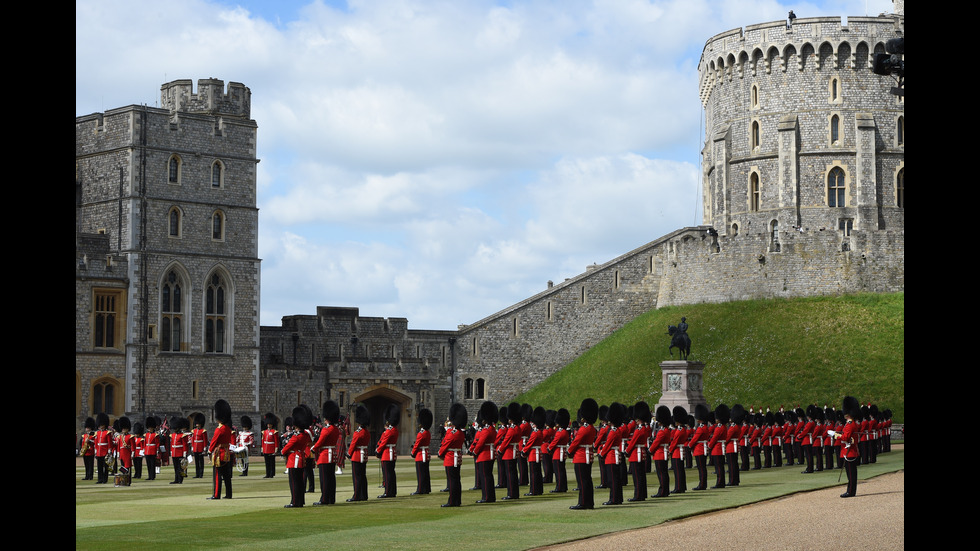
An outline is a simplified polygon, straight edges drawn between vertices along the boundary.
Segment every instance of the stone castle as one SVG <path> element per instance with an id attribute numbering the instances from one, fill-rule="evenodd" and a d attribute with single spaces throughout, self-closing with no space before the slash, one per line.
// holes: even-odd
<path id="1" fill-rule="evenodd" d="M 450 331 L 410 330 L 406 318 L 360 317 L 357 308 L 319 306 L 313 315 L 284 316 L 281 326 L 260 327 L 255 179 L 257 123 L 249 118 L 250 91 L 243 84 L 201 79 L 194 94 L 190 80 L 163 84 L 161 108 L 131 106 L 76 118 L 76 425 L 100 410 L 118 416 L 210 414 L 215 399 L 227 398 L 236 416 L 274 412 L 283 419 L 298 402 L 316 409 L 329 398 L 345 408 L 362 402 L 373 411 L 379 434 L 381 413 L 391 402 L 402 406 L 401 449 L 411 446 L 418 410 L 428 406 L 442 420 L 455 400 L 475 411 L 484 399 L 504 401 L 538 383 L 638 315 L 659 306 L 758 298 L 904 290 L 904 100 L 890 93 L 891 80 L 870 72 L 871 57 L 891 38 L 904 36 L 904 14 L 866 18 L 814 18 L 762 24 L 717 34 L 706 42 L 699 69 L 707 136 L 703 151 L 704 225 L 680 229 L 570 278 L 482 320 Z"/>

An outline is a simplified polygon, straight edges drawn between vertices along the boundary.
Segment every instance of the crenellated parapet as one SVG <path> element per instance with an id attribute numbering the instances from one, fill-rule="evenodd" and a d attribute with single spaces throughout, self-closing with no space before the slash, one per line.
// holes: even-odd
<path id="1" fill-rule="evenodd" d="M 240 82 L 228 82 L 227 91 L 223 80 L 212 78 L 198 80 L 198 92 L 194 93 L 191 79 L 183 79 L 172 81 L 161 86 L 161 107 L 172 112 L 203 113 L 213 115 L 219 115 L 250 118 L 250 89 Z"/>

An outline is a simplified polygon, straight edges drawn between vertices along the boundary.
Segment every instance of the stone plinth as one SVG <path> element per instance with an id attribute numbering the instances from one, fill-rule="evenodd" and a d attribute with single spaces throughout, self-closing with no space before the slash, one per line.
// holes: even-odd
<path id="1" fill-rule="evenodd" d="M 683 406 L 692 415 L 696 404 L 706 404 L 703 392 L 703 375 L 704 363 L 699 361 L 679 360 L 661 361 L 663 395 L 658 405 L 665 405 L 672 409 L 678 405 Z"/>

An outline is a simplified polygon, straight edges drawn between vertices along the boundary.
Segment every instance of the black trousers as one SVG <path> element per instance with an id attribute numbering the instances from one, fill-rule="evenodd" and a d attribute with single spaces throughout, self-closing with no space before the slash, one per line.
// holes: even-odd
<path id="1" fill-rule="evenodd" d="M 83 461 L 85 473 L 83 480 L 92 480 L 94 473 L 95 455 L 89 455 L 87 456 L 83 456 Z"/>
<path id="2" fill-rule="evenodd" d="M 382 461 L 382 470 L 384 474 L 383 478 L 384 488 L 384 495 L 391 497 L 395 497 L 397 494 L 397 486 L 395 470 L 395 461 Z"/>
<path id="3" fill-rule="evenodd" d="M 713 455 L 711 456 L 716 472 L 716 483 L 715 487 L 720 488 L 725 488 L 726 486 L 725 468 L 726 456 L 724 455 Z"/>
<path id="4" fill-rule="evenodd" d="M 686 480 L 686 473 L 683 460 L 679 458 L 672 458 L 671 462 L 675 480 L 673 493 L 683 493 L 687 491 Z"/>
<path id="5" fill-rule="evenodd" d="M 851 460 L 844 459 L 844 467 L 847 478 L 847 493 L 852 496 L 856 495 L 856 490 L 858 474 L 858 465 L 861 460 L 857 459 Z"/>
<path id="6" fill-rule="evenodd" d="M 645 466 L 644 462 L 637 462 L 631 461 L 630 464 L 632 472 L 634 490 L 633 501 L 639 501 L 647 499 L 647 486 Z"/>
<path id="7" fill-rule="evenodd" d="M 446 466 L 445 468 L 449 490 L 449 497 L 447 505 L 452 506 L 461 506 L 461 490 L 460 467 Z"/>
<path id="8" fill-rule="evenodd" d="M 288 477 L 291 496 L 291 505 L 294 507 L 303 507 L 305 504 L 305 468 L 290 468 L 288 472 Z"/>
<path id="9" fill-rule="evenodd" d="M 428 494 L 431 492 L 431 488 L 429 466 L 429 461 L 416 461 L 415 466 L 417 478 L 417 484 L 416 493 L 423 494 Z"/>
<path id="10" fill-rule="evenodd" d="M 493 464 L 493 460 L 477 462 L 477 470 L 481 473 L 482 487 L 482 501 L 486 503 L 493 503 L 496 499 L 496 494 L 494 485 Z"/>
<path id="11" fill-rule="evenodd" d="M 221 467 L 213 467 L 213 492 L 212 497 L 219 500 L 222 496 L 222 484 L 226 485 L 224 498 L 228 499 L 232 498 L 232 463 L 229 461 L 221 464 Z"/>
<path id="12" fill-rule="evenodd" d="M 670 483 L 668 462 L 665 458 L 661 460 L 654 460 L 655 469 L 657 474 L 659 485 L 658 493 L 653 497 L 669 497 L 669 487 Z"/>
<path id="13" fill-rule="evenodd" d="M 703 490 L 707 488 L 707 461 L 709 456 L 702 455 L 698 456 L 693 456 L 697 467 L 699 480 L 697 487 L 698 489 Z"/>
<path id="14" fill-rule="evenodd" d="M 264 460 L 265 461 L 266 475 L 267 478 L 273 478 L 275 475 L 275 454 L 263 454 Z M 196 462 L 196 455 L 195 460 Z"/>
<path id="15" fill-rule="evenodd" d="M 618 464 L 609 464 L 607 466 L 609 470 L 609 477 L 610 487 L 609 500 L 605 503 L 610 504 L 621 504 L 623 501 L 623 483 L 621 477 L 622 470 Z"/>
<path id="16" fill-rule="evenodd" d="M 204 452 L 193 453 L 194 458 L 195 468 L 195 478 L 203 478 L 204 474 Z"/>
<path id="17" fill-rule="evenodd" d="M 592 468 L 591 464 L 585 463 L 573 463 L 577 486 L 579 490 L 578 506 L 588 509 L 594 509 L 594 491 L 592 477 Z"/>
<path id="18" fill-rule="evenodd" d="M 318 464 L 318 468 L 320 480 L 321 497 L 319 503 L 322 505 L 330 505 L 335 504 L 336 498 L 336 478 L 335 465 L 332 463 Z"/>
<path id="19" fill-rule="evenodd" d="M 351 464 L 353 483 L 354 496 L 350 499 L 357 501 L 363 501 L 368 499 L 366 469 L 366 463 L 362 462 L 352 461 Z"/>
<path id="20" fill-rule="evenodd" d="M 145 457 L 147 465 L 147 480 L 155 480 L 156 476 L 157 455 L 150 455 Z"/>
<path id="21" fill-rule="evenodd" d="M 518 464 L 517 459 L 512 459 L 510 460 L 505 460 L 508 476 L 507 480 L 508 496 L 511 499 L 518 499 L 520 495 L 519 485 Z"/>
<path id="22" fill-rule="evenodd" d="M 739 469 L 738 454 L 734 452 L 726 454 L 729 470 L 729 486 L 738 486 L 740 483 Z"/>
<path id="23" fill-rule="evenodd" d="M 543 494 L 543 480 L 541 463 L 537 461 L 528 461 L 529 483 L 529 494 L 534 495 L 539 495 Z"/>
<path id="24" fill-rule="evenodd" d="M 567 492 L 567 475 L 565 461 L 563 460 L 557 460 L 553 459 L 552 462 L 556 485 L 554 491 L 557 492 Z"/>

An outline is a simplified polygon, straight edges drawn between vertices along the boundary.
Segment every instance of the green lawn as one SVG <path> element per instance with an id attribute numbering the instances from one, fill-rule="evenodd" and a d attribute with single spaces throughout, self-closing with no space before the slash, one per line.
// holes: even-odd
<path id="1" fill-rule="evenodd" d="M 674 519 L 737 506 L 794 493 L 838 485 L 839 470 L 801 476 L 799 466 L 744 472 L 741 487 L 688 493 L 667 498 L 588 511 L 572 511 L 567 508 L 577 502 L 575 493 L 546 495 L 477 506 L 479 491 L 464 491 L 462 508 L 441 508 L 448 494 L 436 492 L 428 496 L 408 496 L 415 488 L 414 464 L 406 460 L 398 460 L 399 497 L 380 501 L 378 463 L 372 459 L 368 466 L 370 501 L 351 504 L 343 502 L 353 492 L 349 473 L 338 478 L 337 506 L 282 509 L 289 499 L 286 476 L 280 471 L 275 479 L 262 479 L 263 465 L 254 461 L 250 477 L 234 476 L 234 500 L 210 501 L 210 468 L 205 479 L 187 479 L 183 485 L 170 485 L 173 470 L 168 466 L 154 482 L 135 480 L 132 486 L 117 488 L 82 480 L 80 461 L 76 461 L 76 549 L 341 549 L 524 549 L 655 524 Z M 905 468 L 903 449 L 879 456 L 877 464 L 859 468 L 861 479 Z M 433 490 L 445 487 L 444 470 L 432 464 Z M 463 488 L 473 486 L 474 471 L 471 459 L 463 467 Z M 696 470 L 688 470 L 688 487 L 696 485 Z M 656 492 L 656 475 L 647 475 L 652 494 Z M 604 490 L 596 491 L 597 505 L 608 498 Z M 307 494 L 307 503 L 318 500 L 318 494 Z M 570 487 L 574 482 L 574 472 L 569 462 Z M 625 497 L 632 496 L 632 486 L 625 487 Z M 599 471 L 593 467 L 596 484 Z"/>

